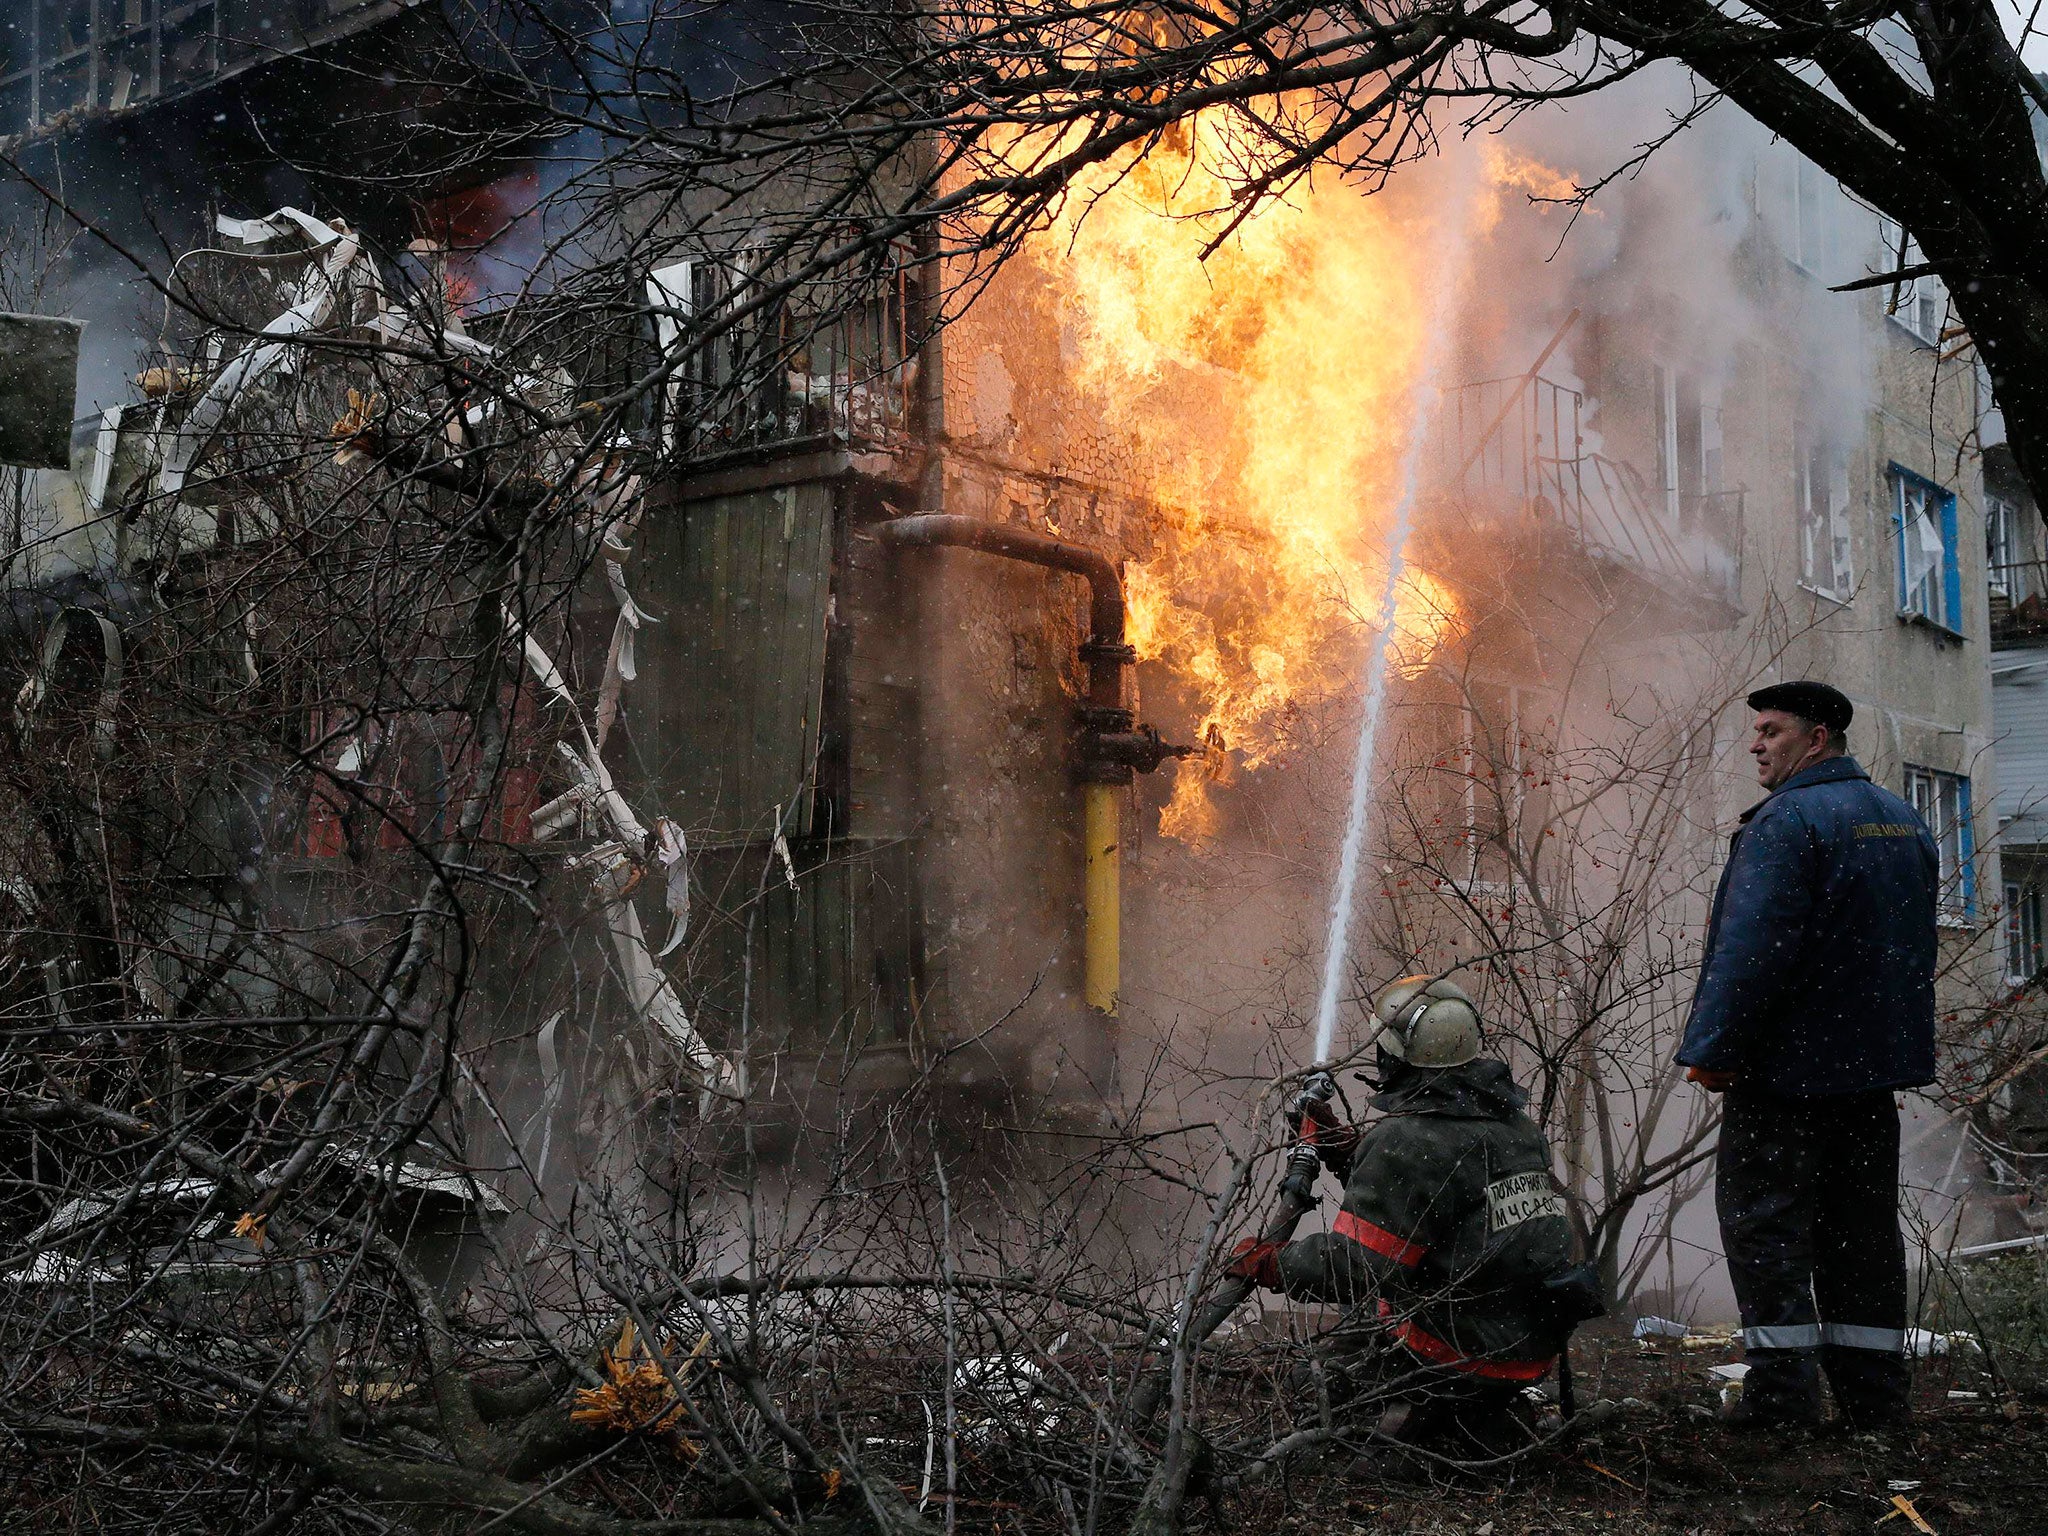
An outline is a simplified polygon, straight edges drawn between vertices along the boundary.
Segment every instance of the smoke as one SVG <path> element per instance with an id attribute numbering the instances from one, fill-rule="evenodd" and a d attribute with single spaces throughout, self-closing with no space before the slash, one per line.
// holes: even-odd
<path id="1" fill-rule="evenodd" d="M 1762 358 L 1791 364 L 1803 381 L 1799 409 L 1817 429 L 1853 436 L 1873 400 L 1871 347 L 1858 296 L 1824 292 L 1824 285 L 1863 276 L 1877 257 L 1877 219 L 1738 110 L 1722 102 L 1703 111 L 1665 143 L 1677 122 L 1697 109 L 1690 79 L 1674 66 L 1659 66 L 1582 101 L 1531 112 L 1500 138 L 1504 151 L 1555 173 L 1503 188 L 1499 215 L 1475 259 L 1482 273 L 1464 324 L 1469 377 L 1520 370 L 1575 305 L 1599 321 L 1570 335 L 1544 372 L 1558 383 L 1588 391 L 1592 449 L 1598 450 L 1602 397 L 1641 386 L 1619 370 L 1632 364 L 1676 366 L 1725 391 L 1740 388 Z M 1781 281 L 1775 269 L 1795 261 L 1822 281 Z M 1570 201 L 1573 189 L 1596 188 L 1583 208 Z M 1599 330 L 1621 343 L 1603 348 Z"/>

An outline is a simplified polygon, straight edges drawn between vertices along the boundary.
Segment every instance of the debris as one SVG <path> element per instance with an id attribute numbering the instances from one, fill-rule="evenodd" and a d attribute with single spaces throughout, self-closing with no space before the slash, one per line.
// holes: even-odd
<path id="1" fill-rule="evenodd" d="M 1592 1470 L 1618 1483 L 1634 1492 L 1639 1493 L 1645 1491 L 1618 1474 L 1598 1464 L 1588 1460 L 1582 1464 Z"/>
<path id="2" fill-rule="evenodd" d="M 1691 1331 L 1686 1323 L 1647 1315 L 1636 1318 L 1631 1335 L 1638 1341 L 1654 1338 L 1685 1338 Z"/>
<path id="3" fill-rule="evenodd" d="M 207 374 L 199 368 L 154 366 L 144 370 L 136 376 L 140 391 L 146 399 L 156 400 L 188 394 L 205 381 Z"/>
<path id="4" fill-rule="evenodd" d="M 780 859 L 789 889 L 793 891 L 798 890 L 798 883 L 789 847 L 784 832 L 784 820 L 783 809 L 779 804 L 776 809 L 776 828 L 773 844 L 774 850 Z"/>
<path id="5" fill-rule="evenodd" d="M 557 1034 L 566 1009 L 557 1009 L 541 1026 L 536 1037 L 537 1055 L 543 1090 L 542 1099 L 533 1116 L 540 1127 L 540 1146 L 534 1157 L 534 1178 L 537 1185 L 544 1177 L 551 1146 L 554 1116 L 559 1105 L 564 1085 Z"/>
<path id="6" fill-rule="evenodd" d="M 76 378 L 83 321 L 66 318 L 0 312 L 0 463 L 27 468 L 69 469 L 71 461 L 71 430 L 76 407 Z"/>
<path id="7" fill-rule="evenodd" d="M 1713 1366 L 1706 1369 L 1709 1378 L 1719 1383 L 1721 1403 L 1724 1409 L 1733 1408 L 1739 1400 L 1745 1378 L 1750 1368 L 1747 1364 L 1732 1363 Z"/>
<path id="8" fill-rule="evenodd" d="M 260 1250 L 264 1245 L 266 1240 L 267 1217 L 252 1213 L 244 1213 L 235 1222 L 232 1230 L 235 1237 L 247 1239 Z"/>
<path id="9" fill-rule="evenodd" d="M 1978 1349 L 1978 1345 L 1974 1335 L 1966 1331 L 1939 1333 L 1920 1328 L 1906 1330 L 1906 1351 L 1915 1358 L 1928 1358 L 1932 1356 L 1945 1356 L 1960 1348 Z"/>
<path id="10" fill-rule="evenodd" d="M 1056 1432 L 1061 1424 L 1060 1414 L 1045 1407 L 1041 1396 L 1044 1369 L 1035 1358 L 1022 1353 L 969 1357 L 958 1362 L 954 1374 L 955 1395 L 988 1411 L 965 1439 L 990 1440 L 1003 1428 L 1045 1435 Z M 1056 1354 L 1068 1342 L 1066 1333 L 1055 1340 L 1048 1353 Z"/>
<path id="11" fill-rule="evenodd" d="M 1693 1332 L 1680 1342 L 1680 1347 L 1689 1350 L 1707 1350 L 1732 1348 L 1738 1340 L 1733 1332 Z"/>
<path id="12" fill-rule="evenodd" d="M 688 1412 L 676 1395 L 676 1387 L 708 1349 L 711 1337 L 707 1331 L 680 1364 L 669 1365 L 666 1349 L 659 1358 L 638 1339 L 634 1323 L 629 1319 L 621 1325 L 617 1339 L 605 1349 L 598 1364 L 608 1379 L 598 1387 L 577 1389 L 570 1418 L 576 1423 L 605 1427 L 621 1433 L 674 1431 Z"/>
<path id="13" fill-rule="evenodd" d="M 1919 1513 L 1911 1501 L 1903 1494 L 1894 1494 L 1891 1501 L 1894 1507 L 1891 1512 L 1881 1517 L 1876 1523 L 1882 1525 L 1889 1521 L 1903 1516 L 1914 1528 L 1925 1536 L 1938 1536 L 1934 1529 Z"/>
<path id="14" fill-rule="evenodd" d="M 372 420 L 381 409 L 382 397 L 374 392 L 366 394 L 350 386 L 346 392 L 346 408 L 331 429 L 331 437 L 338 445 L 334 462 L 346 466 L 362 456 L 372 443 L 368 431 Z"/>
<path id="15" fill-rule="evenodd" d="M 1954 1402 L 1979 1400 L 1981 1396 L 1980 1392 L 1973 1391 L 1952 1389 L 1947 1392 L 1947 1400 Z"/>
<path id="16" fill-rule="evenodd" d="M 2048 1234 L 1990 1242 L 1956 1249 L 1947 1256 L 1954 1259 L 1971 1259 L 2048 1246 Z"/>
<path id="17" fill-rule="evenodd" d="M 1918 1489 L 1922 1486 L 1921 1481 L 1916 1479 L 1894 1479 L 1887 1482 L 1886 1486 L 1888 1493 L 1909 1493 Z"/>
<path id="18" fill-rule="evenodd" d="M 664 902 L 672 921 L 671 933 L 656 957 L 665 958 L 682 943 L 688 931 L 690 908 L 687 840 L 681 826 L 666 817 L 657 817 L 654 832 L 654 854 L 656 862 L 665 874 Z"/>
<path id="19" fill-rule="evenodd" d="M 285 366 L 297 338 L 327 325 L 347 287 L 345 280 L 360 251 L 360 238 L 328 231 L 327 240 L 316 245 L 333 244 L 323 257 L 310 263 L 306 272 L 295 287 L 293 304 L 274 318 L 216 376 L 192 406 L 166 450 L 158 472 L 158 488 L 166 497 L 181 493 L 200 450 L 209 443 L 242 393 L 270 372 Z"/>

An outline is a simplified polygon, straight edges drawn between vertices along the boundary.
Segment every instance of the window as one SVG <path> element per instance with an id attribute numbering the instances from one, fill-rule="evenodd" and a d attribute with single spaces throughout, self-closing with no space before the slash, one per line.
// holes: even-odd
<path id="1" fill-rule="evenodd" d="M 1886 313 L 1922 342 L 1932 345 L 1940 343 L 1949 308 L 1946 290 L 1939 279 L 1931 275 L 1897 282 L 1886 290 Z M 1925 259 L 1912 237 L 1895 220 L 1880 218 L 1882 248 L 1878 259 L 1884 264 L 1879 270 L 1902 270 L 1922 264 Z"/>
<path id="2" fill-rule="evenodd" d="M 2006 981 L 2016 985 L 2029 981 L 2041 971 L 2043 966 L 2041 893 L 2038 887 L 2007 882 L 2005 890 Z"/>
<path id="3" fill-rule="evenodd" d="M 1820 276 L 1830 271 L 1835 260 L 1841 196 L 1837 182 L 1802 156 L 1795 161 L 1791 256 L 1794 262 L 1809 272 Z"/>
<path id="4" fill-rule="evenodd" d="M 1839 601 L 1848 602 L 1854 587 L 1848 504 L 1848 456 L 1831 440 L 1803 421 L 1794 426 L 1794 500 L 1800 535 L 1800 579 L 1803 586 Z"/>
<path id="5" fill-rule="evenodd" d="M 1918 618 L 1960 635 L 1962 627 L 1962 591 L 1957 539 L 1955 495 L 1896 465 L 1891 471 L 1895 544 L 1898 572 L 1897 600 L 1901 617 Z"/>
<path id="6" fill-rule="evenodd" d="M 1555 699 L 1544 692 L 1431 669 L 1402 703 L 1402 735 L 1394 772 L 1396 790 L 1387 799 L 1415 833 L 1418 865 L 1432 878 L 1459 887 L 1504 890 L 1516 884 L 1518 856 L 1533 863 L 1550 855 L 1539 829 L 1550 817 L 1550 769 L 1555 753 Z"/>
<path id="7" fill-rule="evenodd" d="M 1659 364 L 1653 366 L 1653 396 L 1658 495 L 1666 518 L 1691 530 L 1711 521 L 1711 503 L 1722 492 L 1723 412 L 1718 383 Z"/>
<path id="8" fill-rule="evenodd" d="M 1905 771 L 1905 796 L 1931 832 L 1939 854 L 1940 903 L 1943 914 L 1953 919 L 1973 917 L 1976 911 L 1974 877 L 1974 843 L 1971 816 L 1970 782 L 1967 777 L 1909 765 Z"/>
<path id="9" fill-rule="evenodd" d="M 1507 886 L 1515 877 L 1516 842 L 1548 816 L 1547 766 L 1554 724 L 1543 696 L 1532 689 L 1467 679 L 1468 704 L 1462 711 L 1461 763 L 1463 774 L 1461 817 L 1474 881 Z"/>
<path id="10" fill-rule="evenodd" d="M 1994 594 L 2018 602 L 2026 596 L 2025 568 L 2018 507 L 2000 497 L 1986 494 L 1985 503 L 1986 565 L 1989 590 Z"/>
<path id="11" fill-rule="evenodd" d="M 1661 508 L 1669 520 L 1676 524 L 1679 510 L 1678 376 L 1674 370 L 1658 363 L 1653 369 L 1655 420 L 1654 424 L 1657 474 L 1656 482 Z"/>

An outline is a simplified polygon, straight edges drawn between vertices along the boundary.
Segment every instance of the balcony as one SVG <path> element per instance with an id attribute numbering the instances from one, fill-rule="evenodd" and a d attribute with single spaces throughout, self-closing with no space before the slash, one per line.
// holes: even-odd
<path id="1" fill-rule="evenodd" d="M 759 458 L 830 448 L 870 451 L 901 447 L 912 430 L 919 368 L 911 336 L 918 298 L 907 260 L 898 260 L 855 292 L 806 294 L 806 302 L 756 297 L 766 282 L 743 258 L 700 257 L 675 263 L 649 274 L 647 296 L 656 309 L 656 342 L 664 352 L 679 351 L 682 358 L 664 393 L 662 438 L 665 448 L 696 469 L 729 459 Z"/>
<path id="2" fill-rule="evenodd" d="M 1605 582 L 1655 602 L 1664 617 L 1688 629 L 1719 629 L 1739 618 L 1745 494 L 1742 490 L 1668 492 L 1651 484 L 1633 464 L 1586 446 L 1583 395 L 1536 374 L 1475 382 L 1446 390 L 1430 447 L 1428 483 L 1454 519 L 1481 536 L 1522 533 L 1546 556 L 1569 551 Z"/>

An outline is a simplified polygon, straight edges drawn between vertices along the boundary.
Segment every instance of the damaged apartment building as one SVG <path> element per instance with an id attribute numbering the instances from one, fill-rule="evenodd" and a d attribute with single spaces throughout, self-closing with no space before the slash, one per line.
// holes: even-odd
<path id="1" fill-rule="evenodd" d="M 560 691 L 591 725 L 588 755 L 535 753 L 502 815 L 502 842 L 562 890 L 598 892 L 544 960 L 483 987 L 502 1033 L 543 1082 L 632 1011 L 671 1022 L 692 1073 L 744 1053 L 775 1093 L 890 1095 L 928 1069 L 987 1101 L 1094 1106 L 1132 1089 L 1181 1030 L 1242 1070 L 1262 1060 L 1244 1020 L 1287 1018 L 1324 896 L 1325 853 L 1272 829 L 1331 826 L 1305 749 L 1255 766 L 1225 731 L 1205 732 L 1186 679 L 1145 652 L 1133 576 L 1181 537 L 1154 467 L 1097 420 L 1072 382 L 1059 293 L 1042 268 L 1019 261 L 933 339 L 939 279 L 909 252 L 768 374 L 746 379 L 750 330 L 697 354 L 618 447 L 638 499 L 630 538 L 590 553 L 591 578 L 533 629 L 532 710 Z M 1787 152 L 1743 142 L 1718 259 L 1741 324 L 1660 283 L 1663 176 L 1616 190 L 1608 263 L 1517 282 L 1515 322 L 1470 327 L 1431 428 L 1415 557 L 1463 616 L 1440 655 L 1402 677 L 1392 752 L 1416 746 L 1433 773 L 1427 834 L 1464 852 L 1431 865 L 1459 900 L 1514 906 L 1517 876 L 1501 849 L 1544 814 L 1533 791 L 1497 792 L 1561 737 L 1612 731 L 1611 689 L 1570 688 L 1562 657 L 1597 646 L 1615 677 L 1720 653 L 1758 659 L 1757 678 L 1825 676 L 1856 700 L 1852 750 L 1925 815 L 1942 851 L 1945 933 L 1963 950 L 2002 916 L 1994 845 L 1988 545 L 2012 501 L 1986 492 L 1987 387 L 1932 281 L 1841 295 L 1829 289 L 1889 263 L 1890 232 Z M 18 7 L 0 87 L 4 126 L 130 231 L 150 206 L 182 211 L 181 245 L 317 268 L 355 237 L 437 289 L 495 234 L 545 166 L 471 165 L 401 200 L 307 171 L 350 135 L 382 136 L 429 160 L 464 98 L 378 98 L 376 65 L 425 22 L 408 6 L 166 6 Z M 68 508 L 11 567 L 20 588 L 120 575 L 102 514 L 123 492 L 122 417 L 146 392 L 111 337 L 139 334 L 106 291 L 80 291 L 87 354 Z M 255 886 L 282 922 L 309 922 L 327 865 L 370 857 L 341 806 L 304 791 L 262 834 Z M 723 302 L 734 253 L 654 242 L 637 281 L 648 315 L 632 343 L 658 356 L 667 321 Z M 1748 801 L 1739 690 L 1719 702 L 1711 784 L 1688 809 L 1701 862 Z M 135 187 L 116 172 L 140 142 L 189 144 L 204 185 Z M 1209 781 L 1217 823 L 1199 842 L 1161 836 L 1160 813 L 1195 774 Z M 591 849 L 639 837 L 655 879 L 592 872 Z M 329 775 L 371 781 L 369 739 L 337 735 L 323 750 Z M 350 323 L 368 323 L 396 278 L 349 288 Z M 480 304 L 450 326 L 487 348 L 494 321 Z"/>

